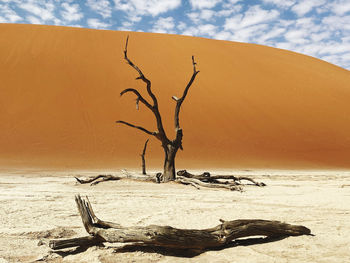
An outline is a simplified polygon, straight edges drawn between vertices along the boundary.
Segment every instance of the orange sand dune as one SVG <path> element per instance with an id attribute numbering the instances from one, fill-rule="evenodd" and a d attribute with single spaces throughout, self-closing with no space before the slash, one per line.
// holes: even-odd
<path id="1" fill-rule="evenodd" d="M 145 94 L 144 83 L 135 80 L 137 73 L 123 61 L 123 52 L 126 36 L 130 34 L 129 55 L 152 81 L 153 91 L 157 94 L 167 131 L 173 136 L 173 119 L 174 103 L 171 99 L 172 95 L 180 96 L 192 73 L 191 54 L 195 55 L 200 72 L 182 108 L 180 121 L 184 130 L 183 151 L 178 153 L 177 167 L 268 168 L 350 168 L 350 75 L 349 71 L 308 56 L 264 46 L 173 35 L 108 31 L 48 26 L 1 24 L 0 55 L 0 165 L 5 166 L 17 166 L 68 168 L 120 168 L 140 165 L 140 154 L 147 135 L 131 128 L 114 123 L 120 119 L 154 129 L 155 123 L 149 110 L 141 105 L 139 112 L 135 108 L 135 97 L 130 94 L 120 98 L 118 93 L 125 88 L 137 88 Z M 153 167 L 161 168 L 163 153 L 158 140 L 151 138 L 147 159 Z"/>

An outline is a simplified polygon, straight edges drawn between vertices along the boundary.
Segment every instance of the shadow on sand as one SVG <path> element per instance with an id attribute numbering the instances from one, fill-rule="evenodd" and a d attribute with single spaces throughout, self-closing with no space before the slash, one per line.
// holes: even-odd
<path id="1" fill-rule="evenodd" d="M 199 255 L 207 251 L 219 251 L 228 248 L 243 246 L 248 246 L 267 243 L 278 241 L 285 239 L 287 237 L 271 238 L 266 238 L 260 237 L 262 238 L 255 238 L 239 239 L 224 246 L 220 247 L 203 250 L 189 249 L 177 249 L 158 247 L 154 246 L 150 246 L 139 244 L 134 244 L 126 245 L 122 247 L 118 248 L 112 247 L 104 247 L 106 248 L 110 248 L 114 249 L 113 253 L 122 253 L 135 252 L 140 251 L 146 253 L 155 253 L 160 254 L 166 256 L 173 256 L 178 257 L 191 258 Z M 75 255 L 86 251 L 89 247 L 79 247 L 72 250 L 64 251 L 57 251 L 53 252 L 63 257 L 71 255 Z"/>

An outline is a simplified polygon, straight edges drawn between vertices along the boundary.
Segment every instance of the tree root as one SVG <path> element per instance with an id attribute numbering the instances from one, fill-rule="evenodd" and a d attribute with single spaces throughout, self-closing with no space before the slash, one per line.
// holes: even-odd
<path id="1" fill-rule="evenodd" d="M 201 230 L 193 229 L 181 229 L 165 226 L 152 225 L 144 227 L 139 226 L 133 227 L 124 227 L 118 224 L 103 221 L 97 218 L 88 199 L 82 199 L 78 194 L 75 199 L 84 227 L 91 236 L 70 239 L 58 240 L 50 240 L 49 247 L 55 250 L 73 247 L 86 247 L 98 245 L 103 245 L 104 242 L 117 243 L 134 243 L 174 249 L 197 249 L 201 250 L 206 249 L 225 247 L 239 238 L 254 236 L 263 236 L 276 239 L 291 236 L 310 235 L 310 229 L 299 225 L 291 225 L 283 222 L 255 219 L 227 221 L 220 219 L 221 224 L 215 227 Z"/>

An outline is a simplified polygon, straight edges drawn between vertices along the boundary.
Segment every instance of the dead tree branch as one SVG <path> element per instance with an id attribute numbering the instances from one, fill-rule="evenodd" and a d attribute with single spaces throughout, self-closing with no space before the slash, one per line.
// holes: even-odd
<path id="1" fill-rule="evenodd" d="M 179 119 L 179 115 L 182 103 L 183 103 L 188 93 L 189 89 L 194 81 L 199 71 L 196 70 L 196 63 L 194 59 L 194 56 L 192 56 L 193 73 L 190 80 L 184 90 L 182 97 L 178 99 L 177 97 L 173 96 L 172 98 L 176 101 L 175 114 L 174 120 L 175 124 L 175 129 L 178 130 L 180 129 Z"/>
<path id="2" fill-rule="evenodd" d="M 199 175 L 195 175 L 190 173 L 185 170 L 181 170 L 177 172 L 177 175 L 180 176 L 187 178 L 196 179 L 206 183 L 226 184 L 233 185 L 244 185 L 241 181 L 245 180 L 250 182 L 254 185 L 259 187 L 266 186 L 266 184 L 262 182 L 258 182 L 253 179 L 249 177 L 240 177 L 242 176 L 237 177 L 232 175 L 212 175 L 208 172 L 204 172 L 204 173 Z"/>
<path id="3" fill-rule="evenodd" d="M 116 121 L 116 123 L 120 123 L 128 126 L 134 128 L 138 129 L 150 135 L 157 136 L 157 132 L 152 132 L 140 126 L 134 125 L 130 123 L 124 121 L 118 120 L 120 121 Z"/>
<path id="4" fill-rule="evenodd" d="M 134 93 L 137 97 L 137 104 L 136 104 L 138 107 L 138 102 L 140 101 L 148 108 L 152 111 L 153 111 L 153 107 L 152 106 L 147 100 L 142 97 L 142 95 L 135 89 L 130 88 L 123 90 L 120 94 L 120 96 L 122 96 L 127 93 L 129 92 Z"/>
<path id="5" fill-rule="evenodd" d="M 82 246 L 89 246 L 101 244 L 104 242 L 117 243 L 140 243 L 151 246 L 156 246 L 177 249 L 198 249 L 200 250 L 214 248 L 223 247 L 240 238 L 255 236 L 264 236 L 270 238 L 305 235 L 310 235 L 310 229 L 300 225 L 291 225 L 283 222 L 255 219 L 247 219 L 230 221 L 220 220 L 221 223 L 215 227 L 201 230 L 193 229 L 181 229 L 165 226 L 152 225 L 144 227 L 139 226 L 133 227 L 124 227 L 118 224 L 103 221 L 97 218 L 88 199 L 84 200 L 78 195 L 75 199 L 84 227 L 91 236 L 78 238 L 61 240 L 50 240 L 49 247 L 55 250 L 71 247 Z"/>
<path id="6" fill-rule="evenodd" d="M 147 139 L 144 145 L 143 151 L 141 155 L 140 154 L 142 161 L 142 174 L 145 175 L 146 175 L 146 167 L 145 158 L 146 150 L 149 139 Z"/>
<path id="7" fill-rule="evenodd" d="M 147 78 L 145 76 L 139 67 L 132 62 L 128 57 L 127 52 L 129 36 L 127 38 L 125 47 L 124 52 L 124 58 L 131 67 L 135 69 L 138 72 L 139 76 L 135 79 L 141 79 L 145 84 L 146 82 L 146 88 L 149 95 L 152 99 L 153 103 L 153 105 L 149 104 L 138 92 L 136 93 L 133 91 L 137 96 L 139 100 L 147 106 L 152 111 L 156 118 L 158 131 L 159 136 L 157 136 L 158 139 L 162 141 L 164 140 L 168 140 L 166 136 L 158 106 L 158 102 L 156 97 L 151 88 L 151 81 Z"/>
<path id="8" fill-rule="evenodd" d="M 78 183 L 82 184 L 86 184 L 91 183 L 91 186 L 102 182 L 114 180 L 119 180 L 122 178 L 118 176 L 108 175 L 99 175 L 97 176 L 92 177 L 85 179 L 79 179 L 78 177 L 74 177 L 77 181 Z"/>

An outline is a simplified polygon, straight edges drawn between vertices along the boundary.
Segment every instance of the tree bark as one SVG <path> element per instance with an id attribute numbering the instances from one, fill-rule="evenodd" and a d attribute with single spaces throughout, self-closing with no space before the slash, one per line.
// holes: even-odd
<path id="1" fill-rule="evenodd" d="M 164 170 L 163 177 L 163 182 L 174 181 L 176 178 L 175 163 L 175 159 L 178 148 L 175 147 L 170 144 L 169 144 L 164 147 L 165 156 L 164 167 L 163 172 Z"/>
<path id="2" fill-rule="evenodd" d="M 84 200 L 78 195 L 76 199 L 77 206 L 86 230 L 91 236 L 87 237 L 61 240 L 51 240 L 49 246 L 53 249 L 59 249 L 77 246 L 88 246 L 101 244 L 104 242 L 131 243 L 142 243 L 146 245 L 180 249 L 206 249 L 222 247 L 227 245 L 235 240 L 243 237 L 258 236 L 264 236 L 270 238 L 305 235 L 311 235 L 310 229 L 299 225 L 292 225 L 276 221 L 248 219 L 229 221 L 220 220 L 222 223 L 215 227 L 201 230 L 193 229 L 181 229 L 165 226 L 152 225 L 144 227 L 124 227 L 118 224 L 102 221 L 95 216 L 90 203 L 88 199 Z"/>

